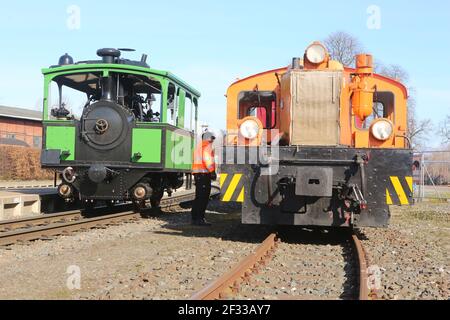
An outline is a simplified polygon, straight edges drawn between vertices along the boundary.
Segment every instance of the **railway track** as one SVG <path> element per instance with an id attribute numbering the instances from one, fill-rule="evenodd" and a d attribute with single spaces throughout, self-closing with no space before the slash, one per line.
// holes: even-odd
<path id="1" fill-rule="evenodd" d="M 369 289 L 368 272 L 368 261 L 365 250 L 362 244 L 357 235 L 353 233 L 351 234 L 352 242 L 356 252 L 357 256 L 357 260 L 359 272 L 359 300 L 378 300 L 378 292 L 374 289 Z"/>
<path id="2" fill-rule="evenodd" d="M 56 188 L 53 183 L 49 184 L 32 184 L 18 185 L 4 186 L 0 186 L 0 191 L 12 191 L 28 189 L 56 189 Z"/>
<path id="3" fill-rule="evenodd" d="M 276 233 L 271 233 L 257 248 L 256 250 L 241 261 L 220 277 L 206 286 L 202 289 L 191 296 L 190 300 L 208 300 L 225 299 L 230 297 L 238 292 L 241 284 L 247 282 L 253 274 L 258 273 L 269 261 L 274 254 L 281 240 L 278 237 Z M 354 249 L 354 258 L 357 265 L 359 274 L 358 283 L 359 292 L 357 294 L 359 300 L 373 300 L 377 299 L 377 292 L 373 290 L 368 289 L 367 257 L 361 242 L 353 232 L 350 236 L 352 245 Z"/>
<path id="4" fill-rule="evenodd" d="M 116 212 L 98 216 L 98 214 L 109 210 L 105 207 L 96 212 L 97 216 L 86 217 L 81 210 L 75 210 L 60 213 L 0 222 L 0 246 L 6 246 L 17 243 L 40 239 L 47 239 L 55 236 L 68 234 L 72 232 L 94 228 L 102 227 L 123 222 L 135 220 L 141 217 L 141 213 L 130 210 L 131 206 L 129 203 L 112 208 Z M 192 192 L 191 192 L 162 199 L 160 206 L 165 209 L 183 203 L 193 201 L 195 194 Z M 214 190 L 211 196 L 217 195 L 218 190 Z"/>

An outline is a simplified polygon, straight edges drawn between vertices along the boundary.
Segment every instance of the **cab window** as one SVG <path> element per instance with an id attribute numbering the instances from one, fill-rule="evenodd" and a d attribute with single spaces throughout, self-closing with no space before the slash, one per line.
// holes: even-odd
<path id="1" fill-rule="evenodd" d="M 381 118 L 386 118 L 390 120 L 394 123 L 394 103 L 395 97 L 392 92 L 375 92 L 372 113 L 363 121 L 357 116 L 355 114 L 355 124 L 356 128 L 361 129 L 369 129 L 371 125 L 376 119 Z"/>
<path id="2" fill-rule="evenodd" d="M 188 130 L 190 130 L 194 129 L 194 125 L 193 120 L 194 116 L 193 112 L 194 112 L 192 97 L 191 93 L 186 93 L 185 99 L 184 116 L 184 128 Z"/>
<path id="3" fill-rule="evenodd" d="M 49 86 L 48 99 L 48 119 L 55 120 L 80 120 L 85 108 L 102 99 L 102 80 L 112 78 L 114 86 L 111 91 L 114 93 L 111 98 L 115 102 L 131 110 L 138 121 L 149 122 L 160 122 L 161 104 L 161 95 L 162 89 L 160 81 L 147 76 L 122 73 L 111 72 L 108 78 L 103 78 L 101 72 L 92 72 L 88 73 L 83 73 L 67 74 L 55 77 L 51 82 Z"/>
<path id="4" fill-rule="evenodd" d="M 176 86 L 172 83 L 169 83 L 167 97 L 167 123 L 175 126 L 177 122 L 178 113 L 177 90 Z"/>
<path id="5" fill-rule="evenodd" d="M 276 123 L 276 96 L 274 92 L 270 91 L 244 91 L 239 94 L 238 99 L 239 113 L 239 118 L 242 119 L 246 117 L 251 116 L 258 118 L 263 124 L 265 129 L 271 129 L 275 127 Z"/>

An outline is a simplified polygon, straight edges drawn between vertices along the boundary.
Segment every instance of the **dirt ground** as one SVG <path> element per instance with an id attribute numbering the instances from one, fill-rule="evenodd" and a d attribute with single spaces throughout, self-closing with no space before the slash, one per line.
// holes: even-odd
<path id="1" fill-rule="evenodd" d="M 189 210 L 180 208 L 156 218 L 58 237 L 49 241 L 39 241 L 0 249 L 0 299 L 185 299 L 214 279 L 254 249 L 270 230 L 260 226 L 241 226 L 239 220 L 238 208 L 224 207 L 217 202 L 212 202 L 207 218 L 214 223 L 212 228 L 193 227 L 189 223 Z M 425 203 L 412 207 L 393 208 L 391 226 L 387 229 L 362 229 L 363 242 L 368 251 L 371 264 L 379 267 L 381 271 L 382 299 L 449 299 L 450 267 L 448 254 L 450 247 L 450 204 L 429 204 Z M 281 298 L 286 294 L 282 287 L 266 298 Z M 333 297 L 322 289 L 324 299 Z M 342 262 L 336 264 L 337 271 Z M 297 263 L 296 259 L 287 259 Z"/>

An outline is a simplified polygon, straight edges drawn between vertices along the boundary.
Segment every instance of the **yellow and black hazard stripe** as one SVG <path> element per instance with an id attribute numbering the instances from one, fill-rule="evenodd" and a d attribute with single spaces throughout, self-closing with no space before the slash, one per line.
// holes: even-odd
<path id="1" fill-rule="evenodd" d="M 390 176 L 387 182 L 386 195 L 386 203 L 389 205 L 409 205 L 413 194 L 413 181 L 412 177 L 408 176 L 406 177 Z"/>
<path id="2" fill-rule="evenodd" d="M 222 173 L 220 175 L 221 201 L 225 202 L 244 202 L 244 179 L 243 174 L 239 173 L 232 174 Z"/>

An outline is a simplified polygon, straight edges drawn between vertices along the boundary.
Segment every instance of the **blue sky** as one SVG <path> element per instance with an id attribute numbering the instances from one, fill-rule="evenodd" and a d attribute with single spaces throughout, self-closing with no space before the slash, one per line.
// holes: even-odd
<path id="1" fill-rule="evenodd" d="M 340 30 L 352 33 L 360 39 L 367 51 L 385 64 L 399 64 L 410 73 L 409 85 L 415 88 L 419 118 L 431 118 L 436 125 L 450 112 L 450 36 L 450 2 L 437 0 L 419 1 L 322 1 L 319 6 L 318 1 L 246 1 L 242 0 L 190 1 L 11 1 L 0 0 L 0 104 L 39 109 L 42 96 L 41 68 L 57 63 L 59 56 L 67 52 L 77 60 L 94 59 L 96 50 L 102 47 L 134 47 L 138 52 L 126 56 L 137 59 L 144 52 L 148 53 L 151 67 L 170 70 L 202 92 L 200 118 L 215 128 L 225 128 L 225 91 L 234 80 L 262 71 L 287 65 L 293 56 L 301 56 L 309 42 L 323 39 L 332 32 Z M 381 29 L 369 29 L 366 24 L 369 17 L 367 10 L 370 5 L 378 5 L 381 15 Z M 80 29 L 71 30 L 66 24 L 71 15 L 67 11 L 72 4 L 80 8 Z M 435 146 L 438 140 L 434 137 L 429 142 Z"/>

